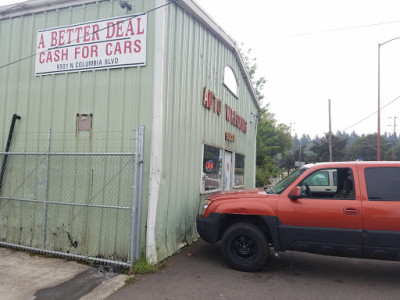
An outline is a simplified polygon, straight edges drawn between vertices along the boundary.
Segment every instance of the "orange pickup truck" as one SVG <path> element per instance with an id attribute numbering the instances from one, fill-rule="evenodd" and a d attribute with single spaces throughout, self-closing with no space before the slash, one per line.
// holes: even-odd
<path id="1" fill-rule="evenodd" d="M 223 256 L 229 266 L 242 271 L 256 271 L 264 266 L 269 256 L 269 248 L 273 247 L 275 251 L 289 250 L 339 256 L 394 260 L 400 260 L 400 162 L 343 162 L 341 163 L 324 163 L 305 165 L 268 190 L 261 189 L 241 190 L 211 194 L 205 200 L 203 214 L 197 217 L 197 229 L 200 236 L 210 244 L 221 240 L 221 248 Z"/>

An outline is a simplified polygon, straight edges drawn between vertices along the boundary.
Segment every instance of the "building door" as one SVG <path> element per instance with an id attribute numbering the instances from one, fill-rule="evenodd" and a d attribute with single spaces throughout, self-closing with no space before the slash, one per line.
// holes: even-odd
<path id="1" fill-rule="evenodd" d="M 232 152 L 226 151 L 225 150 L 224 163 L 224 190 L 227 191 L 231 189 L 231 185 L 232 169 Z"/>

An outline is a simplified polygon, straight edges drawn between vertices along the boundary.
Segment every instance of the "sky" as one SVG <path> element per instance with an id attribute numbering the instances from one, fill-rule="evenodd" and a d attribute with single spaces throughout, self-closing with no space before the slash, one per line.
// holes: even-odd
<path id="1" fill-rule="evenodd" d="M 267 81 L 264 91 L 265 97 L 263 105 L 269 104 L 270 111 L 275 114 L 277 121 L 292 127 L 292 133 L 322 136 L 329 131 L 329 98 L 331 102 L 331 121 L 333 133 L 341 131 L 369 134 L 377 132 L 378 86 L 378 44 L 400 36 L 400 20 L 398 0 L 278 0 L 248 0 L 244 2 L 228 0 L 195 0 L 237 43 L 244 43 L 244 49 L 251 48 L 258 65 L 258 77 L 264 76 Z M 381 75 L 381 133 L 388 132 L 393 133 L 394 117 L 400 117 L 400 99 L 395 100 L 400 94 L 400 40 L 395 40 L 380 47 Z M 374 114 L 361 123 L 354 125 L 371 114 Z M 400 124 L 400 118 L 396 122 L 396 132 Z"/>
<path id="2" fill-rule="evenodd" d="M 349 133 L 366 134 L 377 133 L 378 86 L 378 45 L 400 36 L 400 20 L 398 0 L 250 0 L 244 2 L 228 0 L 195 0 L 223 29 L 230 36 L 237 42 L 244 44 L 243 49 L 252 49 L 252 56 L 256 59 L 258 67 L 257 77 L 264 77 L 267 81 L 263 92 L 265 96 L 261 106 L 269 105 L 269 111 L 273 113 L 277 121 L 291 127 L 292 134 L 316 136 L 322 136 L 329 131 L 329 98 L 331 102 L 331 121 L 333 134 L 339 130 Z M 381 133 L 400 131 L 400 39 L 390 42 L 380 47 Z M 0 0 L 0 5 L 18 1 L 12 0 Z"/>

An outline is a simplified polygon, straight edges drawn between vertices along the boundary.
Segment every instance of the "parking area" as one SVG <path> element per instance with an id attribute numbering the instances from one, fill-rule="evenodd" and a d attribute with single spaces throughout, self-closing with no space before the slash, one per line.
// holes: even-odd
<path id="1" fill-rule="evenodd" d="M 285 252 L 278 255 L 273 255 L 268 263 L 260 272 L 254 273 L 239 272 L 228 268 L 223 261 L 220 252 L 219 245 L 211 245 L 199 240 L 165 261 L 161 270 L 155 273 L 142 276 L 128 284 L 125 284 L 126 275 L 119 274 L 108 268 L 91 266 L 63 259 L 51 258 L 8 249 L 0 248 L 0 291 L 1 299 L 9 300 L 22 299 L 79 299 L 83 300 L 96 299 L 158 299 L 162 300 L 169 299 L 303 299 L 397 299 L 400 292 L 400 262 L 332 257 L 293 252 Z"/>
<path id="2" fill-rule="evenodd" d="M 201 240 L 181 250 L 180 253 L 168 259 L 160 272 L 144 276 L 130 284 L 125 286 L 112 295 L 109 299 L 157 299 L 161 300 L 170 299 L 333 299 L 398 299 L 400 292 L 400 262 L 356 259 L 323 256 L 293 252 L 285 252 L 277 256 L 273 256 L 264 269 L 256 273 L 247 273 L 237 271 L 227 268 L 222 259 L 218 245 L 209 245 Z"/>

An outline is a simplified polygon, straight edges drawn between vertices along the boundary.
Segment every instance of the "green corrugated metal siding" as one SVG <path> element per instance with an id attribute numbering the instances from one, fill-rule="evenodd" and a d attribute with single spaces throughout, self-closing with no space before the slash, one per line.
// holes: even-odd
<path id="1" fill-rule="evenodd" d="M 257 110 L 246 85 L 234 53 L 195 20 L 174 4 L 165 8 L 167 14 L 164 62 L 163 129 L 163 164 L 157 211 L 156 242 L 159 260 L 173 253 L 183 245 L 197 238 L 195 220 L 203 197 L 200 193 L 203 143 L 245 155 L 245 187 L 254 187 L 256 125 L 249 122 L 250 113 L 256 114 Z M 134 128 L 138 125 L 144 125 L 146 129 L 144 188 L 145 201 L 142 212 L 147 212 L 147 196 L 149 192 L 149 171 L 153 112 L 154 57 L 154 14 L 149 12 L 147 28 L 147 63 L 145 67 L 82 72 L 34 77 L 35 59 L 31 58 L 0 69 L 0 147 L 6 144 L 11 118 L 15 112 L 23 118 L 17 123 L 11 151 L 45 151 L 47 147 L 47 130 L 51 128 L 51 150 L 88 152 L 133 151 Z M 117 1 L 98 1 L 94 4 L 80 5 L 57 10 L 0 20 L 0 66 L 35 53 L 36 37 L 37 30 L 124 15 Z M 235 98 L 223 85 L 223 73 L 226 64 L 233 69 L 239 79 L 239 99 Z M 202 106 L 204 87 L 208 87 L 222 102 L 220 117 Z M 244 133 L 225 120 L 225 104 L 227 104 L 248 122 L 248 132 Z M 93 114 L 93 132 L 76 132 L 76 113 Z M 154 8 L 154 1 L 143 0 L 134 2 L 133 14 Z M 235 143 L 225 142 L 225 131 L 236 135 Z M 103 222 L 103 218 L 92 214 L 87 222 Z M 104 237 L 116 235 L 113 231 L 101 233 Z M 51 193 L 63 195 L 62 184 L 59 190 Z M 17 238 L 22 242 L 30 235 L 22 235 Z M 112 220 L 106 222 L 117 223 L 118 215 Z M 100 224 L 106 231 L 108 223 Z M 84 222 L 84 217 L 80 217 L 78 222 Z M 100 233 L 88 233 L 93 236 Z M 63 246 L 55 243 L 55 247 Z"/>
<path id="2" fill-rule="evenodd" d="M 145 67 L 81 72 L 35 77 L 35 67 L 36 37 L 37 30 L 125 15 L 125 11 L 119 7 L 119 1 L 98 1 L 94 3 L 81 5 L 0 20 L 0 66 L 25 58 L 19 62 L 0 69 L 0 148 L 4 150 L 13 113 L 21 115 L 21 120 L 17 121 L 10 151 L 47 151 L 48 129 L 52 129 L 50 151 L 67 152 L 135 152 L 135 127 L 143 124 L 146 128 L 146 137 L 151 136 L 153 93 L 154 14 L 148 14 L 147 35 L 147 61 Z M 72 220 L 74 208 L 70 208 L 70 214 L 54 211 L 50 211 L 55 220 L 48 220 L 49 225 L 58 221 L 78 227 L 85 222 L 97 222 L 97 228 L 101 228 L 102 232 L 88 233 L 87 237 L 99 234 L 113 238 L 116 234 L 112 228 L 118 223 L 118 214 L 112 214 L 106 219 L 98 212 L 83 214 Z M 76 113 L 93 114 L 92 132 L 76 132 Z M 8 231 L 8 239 L 20 244 L 36 246 L 41 242 L 29 240 L 29 235 L 20 234 L 18 224 L 7 223 L 8 228 L 17 228 L 14 235 Z M 154 1 L 142 0 L 136 2 L 130 14 L 141 13 L 154 7 Z M 51 180 L 60 180 L 59 186 L 48 192 L 61 195 L 59 201 L 81 202 L 81 199 L 64 199 L 63 179 L 54 175 Z M 144 195 L 148 194 L 149 163 L 150 157 L 149 151 L 145 154 Z M 90 184 L 76 181 L 75 188 L 81 194 L 89 194 Z M 43 207 L 32 205 L 30 220 L 36 215 L 41 216 Z M 17 187 L 11 185 L 3 187 L 3 194 L 10 192 Z M 69 246 L 54 242 L 56 250 L 67 248 Z M 116 205 L 130 205 L 125 200 L 121 204 L 118 199 L 113 199 Z M 145 149 L 150 149 L 150 138 L 146 138 Z M 96 249 L 100 245 L 90 245 L 89 249 Z M 32 220 L 35 230 L 41 230 L 40 226 L 35 225 Z M 103 165 L 104 173 L 108 170 L 107 165 Z M 24 164 L 17 167 L 25 171 Z M 98 203 L 91 204 L 102 204 L 102 199 L 97 199 Z M 13 182 L 21 182 L 17 177 Z M 108 196 L 118 198 L 118 194 Z M 145 201 L 144 212 L 148 208 Z M 129 227 L 117 231 L 129 230 Z M 7 167 L 12 167 L 11 161 Z M 14 207 L 20 207 L 19 202 Z M 89 243 L 88 239 L 82 243 Z"/>
<path id="3" fill-rule="evenodd" d="M 22 117 L 13 140 L 13 150 L 25 150 L 34 151 L 45 150 L 47 146 L 47 131 L 50 127 L 53 132 L 52 148 L 61 151 L 131 151 L 134 146 L 132 140 L 134 136 L 133 129 L 140 124 L 150 129 L 151 122 L 153 83 L 153 22 L 154 16 L 150 13 L 148 23 L 148 45 L 147 66 L 143 67 L 82 72 L 34 77 L 35 57 L 28 58 L 4 68 L 0 69 L 0 97 L 1 101 L 0 146 L 5 145 L 12 114 L 17 113 Z M 118 1 L 103 1 L 98 4 L 82 5 L 9 19 L 0 20 L 0 66 L 33 55 L 36 51 L 36 30 L 124 15 L 124 11 L 119 6 Z M 82 132 L 76 134 L 76 113 L 93 113 L 93 130 L 91 140 L 89 134 Z M 150 1 L 135 2 L 135 14 L 154 7 Z"/>
<path id="4" fill-rule="evenodd" d="M 156 240 L 159 260 L 173 253 L 183 245 L 196 239 L 195 219 L 198 213 L 202 197 L 200 193 L 202 160 L 202 143 L 212 145 L 245 155 L 245 187 L 254 187 L 255 161 L 255 138 L 256 132 L 255 123 L 249 123 L 250 112 L 256 114 L 257 110 L 246 86 L 233 52 L 218 40 L 196 21 L 181 9 L 175 6 L 170 6 L 167 13 L 165 62 L 164 129 L 162 178 L 157 211 Z M 239 99 L 235 98 L 223 85 L 223 72 L 226 65 L 230 66 L 239 78 Z M 203 107 L 202 102 L 204 87 L 208 87 L 222 102 L 222 110 L 220 116 Z M 227 104 L 248 122 L 248 130 L 245 134 L 225 120 L 225 104 Z M 225 141 L 225 132 L 230 132 L 236 135 L 236 143 L 229 143 Z"/>

